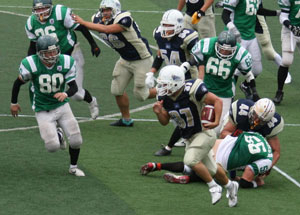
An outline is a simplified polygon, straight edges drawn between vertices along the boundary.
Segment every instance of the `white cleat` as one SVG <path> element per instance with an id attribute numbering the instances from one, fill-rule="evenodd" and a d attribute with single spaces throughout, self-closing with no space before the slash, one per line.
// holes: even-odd
<path id="1" fill-rule="evenodd" d="M 65 150 L 67 146 L 66 139 L 65 141 L 64 134 L 62 128 L 58 127 L 57 126 L 57 131 L 60 144 L 60 149 Z"/>
<path id="2" fill-rule="evenodd" d="M 214 206 L 217 202 L 218 203 L 222 196 L 222 187 L 220 185 L 216 185 L 212 187 L 209 190 L 210 193 L 212 198 L 212 203 Z"/>
<path id="3" fill-rule="evenodd" d="M 75 167 L 76 168 L 69 168 L 69 173 L 73 175 L 81 177 L 86 175 L 85 174 L 82 170 L 79 169 L 79 168 Z"/>
<path id="4" fill-rule="evenodd" d="M 229 207 L 234 207 L 236 206 L 238 202 L 237 195 L 239 186 L 238 182 L 234 181 L 232 181 L 232 185 L 230 189 L 227 189 L 227 193 L 226 196 L 229 200 L 228 203 Z"/>
<path id="5" fill-rule="evenodd" d="M 185 147 L 188 141 L 187 139 L 181 138 L 173 145 L 176 147 Z"/>
<path id="6" fill-rule="evenodd" d="M 95 119 L 99 116 L 99 110 L 97 100 L 95 97 L 92 97 L 92 102 L 89 103 L 89 107 L 92 119 L 96 120 Z"/>
<path id="7" fill-rule="evenodd" d="M 289 72 L 288 73 L 288 74 L 285 81 L 285 84 L 290 84 L 292 82 L 292 78 Z"/>

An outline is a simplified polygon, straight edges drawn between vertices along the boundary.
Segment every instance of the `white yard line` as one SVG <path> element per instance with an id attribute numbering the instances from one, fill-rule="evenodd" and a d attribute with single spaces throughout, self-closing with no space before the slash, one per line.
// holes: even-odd
<path id="1" fill-rule="evenodd" d="M 286 173 L 279 169 L 278 167 L 274 166 L 273 167 L 274 171 L 275 170 L 286 178 L 293 183 L 298 187 L 300 188 L 300 183 L 298 182 Z"/>

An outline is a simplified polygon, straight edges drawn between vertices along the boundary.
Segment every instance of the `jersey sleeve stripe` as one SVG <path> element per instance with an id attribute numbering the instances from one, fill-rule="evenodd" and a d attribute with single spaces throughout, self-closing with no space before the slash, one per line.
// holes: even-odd
<path id="1" fill-rule="evenodd" d="M 37 70 L 37 68 L 32 57 L 33 56 L 30 56 L 26 58 L 29 63 L 32 73 L 35 73 Z"/>
<path id="2" fill-rule="evenodd" d="M 203 47 L 202 51 L 203 53 L 207 53 L 209 50 L 210 38 L 205 38 L 203 41 Z"/>
<path id="3" fill-rule="evenodd" d="M 21 63 L 19 71 L 23 81 L 27 81 L 31 79 L 31 75 L 30 71 L 28 71 L 24 65 L 22 64 L 24 63 Z"/>
<path id="4" fill-rule="evenodd" d="M 72 67 L 67 73 L 65 76 L 66 82 L 67 83 L 71 82 L 71 81 L 75 80 L 76 76 L 76 64 L 75 61 Z"/>
<path id="5" fill-rule="evenodd" d="M 56 5 L 55 11 L 56 13 L 56 19 L 58 20 L 62 20 L 62 12 L 61 11 L 62 5 Z"/>
<path id="6" fill-rule="evenodd" d="M 70 69 L 70 56 L 66 55 L 64 55 L 64 68 L 66 69 Z"/>
<path id="7" fill-rule="evenodd" d="M 31 19 L 31 15 L 27 20 L 27 25 L 26 25 L 28 30 L 31 31 L 32 30 Z"/>

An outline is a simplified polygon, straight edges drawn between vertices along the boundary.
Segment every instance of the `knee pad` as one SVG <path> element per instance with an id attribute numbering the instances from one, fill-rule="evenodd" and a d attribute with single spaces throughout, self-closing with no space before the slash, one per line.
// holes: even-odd
<path id="1" fill-rule="evenodd" d="M 45 143 L 45 148 L 46 148 L 48 152 L 55 152 L 60 149 L 60 144 L 58 140 L 59 139 L 55 140 L 57 139 L 52 139 L 46 142 Z"/>
<path id="2" fill-rule="evenodd" d="M 290 67 L 288 66 L 292 65 L 293 61 L 293 53 L 291 52 L 283 52 L 282 55 L 282 66 L 286 67 Z"/>
<path id="3" fill-rule="evenodd" d="M 78 89 L 77 93 L 71 97 L 73 99 L 77 101 L 81 101 L 84 100 L 85 90 L 81 88 L 82 89 Z"/>
<path id="4" fill-rule="evenodd" d="M 134 88 L 133 92 L 135 97 L 140 101 L 144 101 L 148 98 L 150 93 L 149 91 L 150 90 L 145 87 L 137 87 L 135 88 Z"/>
<path id="5" fill-rule="evenodd" d="M 70 147 L 74 149 L 79 149 L 82 143 L 82 137 L 80 133 L 75 133 L 77 134 L 71 134 L 68 140 L 69 140 Z"/>

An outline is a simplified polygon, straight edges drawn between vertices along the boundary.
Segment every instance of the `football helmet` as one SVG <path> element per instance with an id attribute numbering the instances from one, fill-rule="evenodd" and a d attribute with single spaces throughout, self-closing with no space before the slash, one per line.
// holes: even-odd
<path id="1" fill-rule="evenodd" d="M 263 99 L 260 99 L 250 108 L 249 115 L 250 128 L 253 129 L 257 129 L 264 125 L 272 119 L 275 113 L 275 106 L 271 99 L 265 98 L 261 98 Z"/>
<path id="2" fill-rule="evenodd" d="M 53 37 L 49 35 L 46 35 L 39 37 L 36 44 L 37 55 L 39 56 L 40 60 L 47 64 L 52 65 L 56 63 L 58 59 L 60 53 L 60 49 L 59 47 L 57 38 Z"/>
<path id="3" fill-rule="evenodd" d="M 222 59 L 230 60 L 233 56 L 235 53 L 237 48 L 236 43 L 237 43 L 236 38 L 231 32 L 227 31 L 224 31 L 219 34 L 217 42 L 215 44 L 215 50 L 218 57 Z"/>
<path id="4" fill-rule="evenodd" d="M 43 22 L 47 20 L 51 14 L 53 6 L 52 4 L 52 0 L 33 0 L 33 6 L 32 13 L 35 14 L 39 21 Z"/>
<path id="5" fill-rule="evenodd" d="M 160 27 L 161 35 L 163 38 L 170 38 L 177 34 L 178 34 L 182 31 L 183 27 L 183 16 L 181 12 L 175 9 L 172 9 L 165 12 L 160 23 Z"/>
<path id="6" fill-rule="evenodd" d="M 113 19 L 121 12 L 121 5 L 119 1 L 120 0 L 102 0 L 99 7 L 100 14 L 101 20 L 105 23 L 103 24 L 107 24 Z M 111 11 L 109 12 L 104 10 L 106 9 L 111 9 Z"/>
<path id="7" fill-rule="evenodd" d="M 157 79 L 157 83 L 156 88 L 158 96 L 166 96 L 164 95 L 170 96 L 172 95 L 182 87 L 185 83 L 185 78 L 184 73 L 180 68 L 179 66 L 173 65 L 168 65 L 161 69 L 161 70 Z"/>

